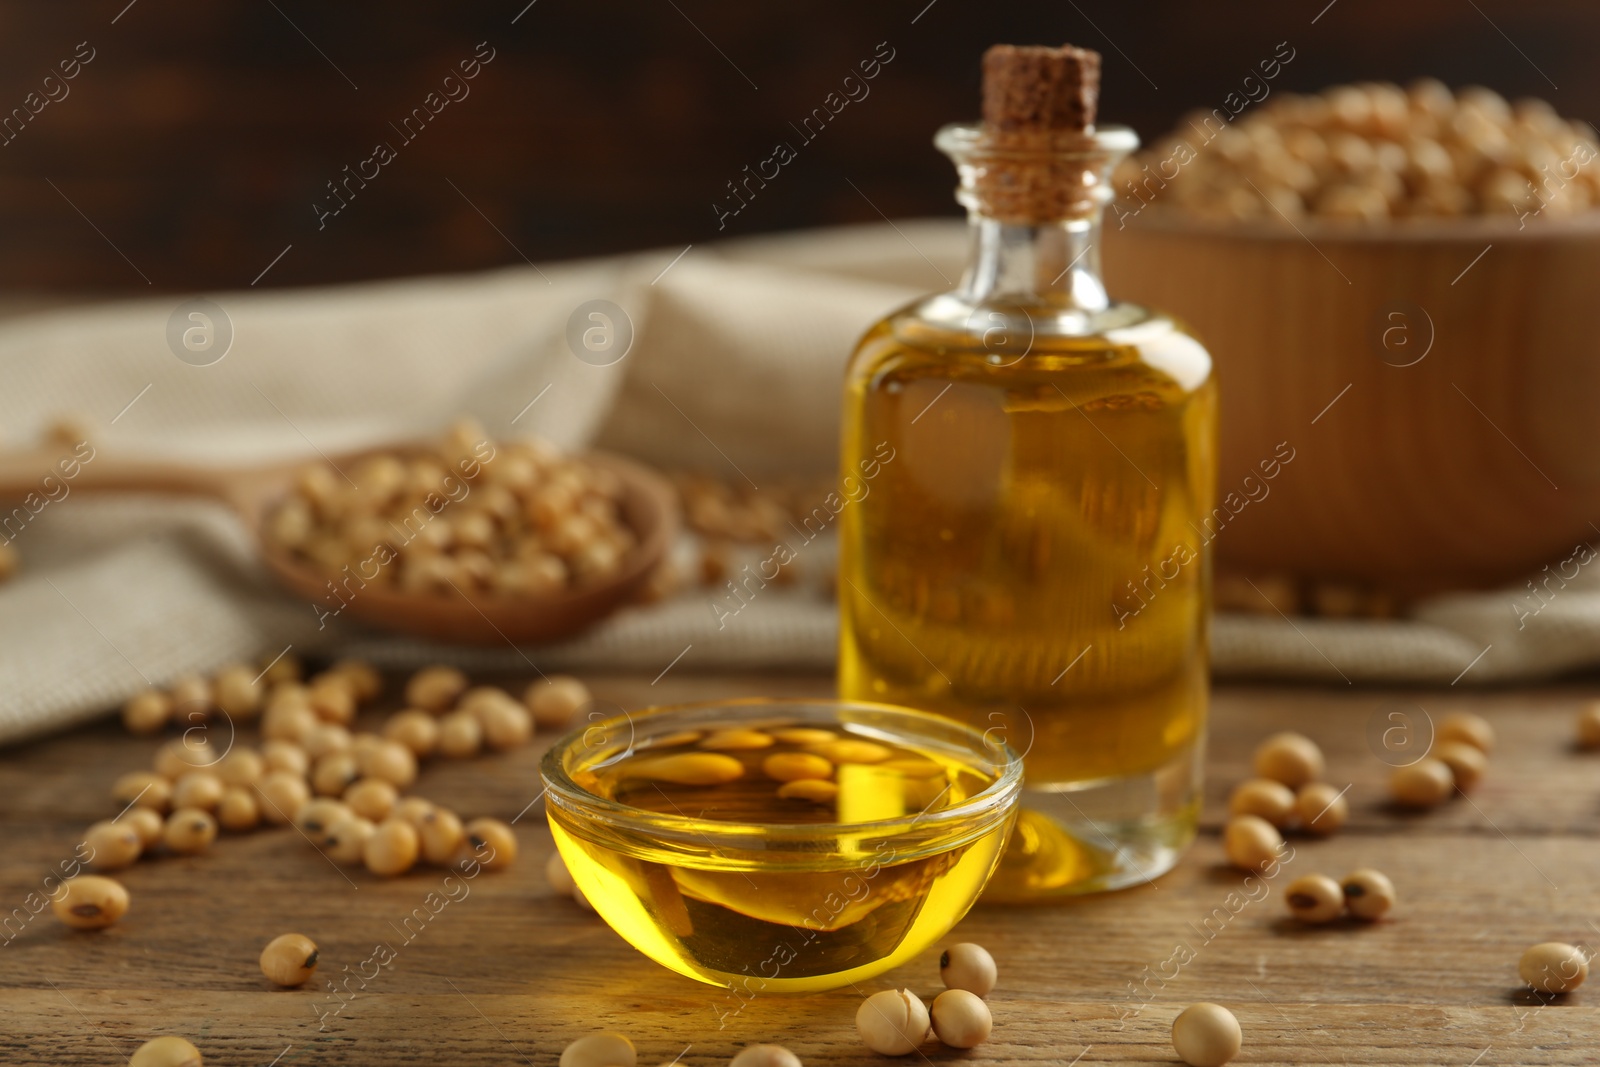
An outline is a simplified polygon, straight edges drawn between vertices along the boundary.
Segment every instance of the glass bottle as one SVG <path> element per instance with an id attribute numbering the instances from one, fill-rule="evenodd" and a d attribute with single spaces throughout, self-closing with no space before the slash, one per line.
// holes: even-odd
<path id="1" fill-rule="evenodd" d="M 1181 326 L 1160 313 L 1109 299 L 1099 273 L 1100 219 L 1113 166 L 1139 143 L 1130 129 L 1106 127 L 1033 138 L 1021 148 L 984 125 L 947 125 L 935 142 L 957 165 L 971 232 L 970 258 L 959 286 L 895 311 L 868 329 L 849 363 L 844 398 L 842 467 L 846 486 L 860 485 L 840 523 L 840 697 L 903 705 L 949 715 L 1002 737 L 1025 755 L 1025 809 L 987 899 L 1031 900 L 1143 883 L 1170 868 L 1196 833 L 1208 692 L 1209 539 L 1203 535 L 1215 483 L 1216 395 L 1210 356 Z M 996 189 L 1054 183 L 1056 187 L 1020 214 Z"/>

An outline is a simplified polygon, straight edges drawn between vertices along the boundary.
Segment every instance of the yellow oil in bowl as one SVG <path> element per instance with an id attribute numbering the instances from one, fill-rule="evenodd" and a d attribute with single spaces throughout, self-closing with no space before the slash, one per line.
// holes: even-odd
<path id="1" fill-rule="evenodd" d="M 808 992 L 848 985 L 896 966 L 934 944 L 966 913 L 994 871 L 1015 817 L 1021 762 L 1008 748 L 976 731 L 936 716 L 882 705 L 762 700 L 655 709 L 591 725 L 556 744 L 544 760 L 547 812 L 556 843 L 579 889 L 617 932 L 654 961 L 693 978 L 745 992 Z"/>

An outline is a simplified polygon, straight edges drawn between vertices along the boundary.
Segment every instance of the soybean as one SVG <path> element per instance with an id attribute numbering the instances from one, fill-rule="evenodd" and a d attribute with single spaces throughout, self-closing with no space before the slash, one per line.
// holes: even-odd
<path id="1" fill-rule="evenodd" d="M 298 683 L 303 676 L 303 666 L 297 657 L 286 651 L 263 665 L 260 678 L 263 683 L 270 687 L 275 687 L 283 683 Z"/>
<path id="2" fill-rule="evenodd" d="M 84 835 L 84 843 L 91 849 L 89 862 L 98 870 L 107 871 L 122 869 L 134 863 L 142 853 L 145 843 L 140 830 L 130 824 L 119 821 L 102 821 L 91 825 Z"/>
<path id="3" fill-rule="evenodd" d="M 254 784 L 268 768 L 262 755 L 253 749 L 239 747 L 229 751 L 212 769 L 216 776 L 227 786 L 249 786 Z"/>
<path id="4" fill-rule="evenodd" d="M 946 1046 L 961 1049 L 970 1049 L 986 1041 L 992 1031 L 992 1016 L 983 999 L 968 991 L 960 989 L 947 989 L 934 999 L 929 1012 L 934 1035 Z"/>
<path id="5" fill-rule="evenodd" d="M 169 808 L 172 789 L 170 781 L 161 775 L 151 772 L 137 771 L 122 775 L 113 783 L 112 798 L 122 805 L 135 805 L 159 812 L 164 812 Z"/>
<path id="6" fill-rule="evenodd" d="M 589 1035 L 571 1043 L 562 1051 L 558 1067 L 636 1067 L 637 1057 L 633 1044 L 626 1036 L 617 1033 L 610 1032 Z"/>
<path id="7" fill-rule="evenodd" d="M 389 816 L 398 802 L 398 793 L 392 784 L 378 779 L 360 779 L 348 788 L 341 798 L 353 813 L 375 822 L 380 821 Z"/>
<path id="8" fill-rule="evenodd" d="M 466 842 L 471 847 L 474 858 L 486 870 L 504 869 L 515 861 L 518 850 L 515 835 L 507 824 L 493 818 L 477 818 L 466 824 L 465 829 Z M 484 855 L 486 849 L 489 855 Z"/>
<path id="9" fill-rule="evenodd" d="M 263 693 L 255 670 L 245 664 L 235 664 L 221 669 L 213 678 L 213 695 L 216 707 L 232 719 L 242 721 L 254 718 L 261 708 Z"/>
<path id="10" fill-rule="evenodd" d="M 373 665 L 365 661 L 356 659 L 344 659 L 334 663 L 327 673 L 345 679 L 357 701 L 369 702 L 381 694 L 383 687 L 382 675 Z"/>
<path id="11" fill-rule="evenodd" d="M 85 875 L 66 880 L 61 891 L 52 901 L 52 911 L 64 924 L 77 929 L 101 929 L 114 924 L 128 911 L 131 901 L 127 891 L 118 881 L 104 876 Z"/>
<path id="12" fill-rule="evenodd" d="M 1454 788 L 1454 777 L 1448 765 L 1437 759 L 1426 757 L 1411 764 L 1397 768 L 1391 776 L 1391 790 L 1394 800 L 1403 807 L 1418 809 L 1431 808 L 1449 799 Z"/>
<path id="13" fill-rule="evenodd" d="M 142 846 L 147 848 L 160 841 L 164 827 L 164 820 L 154 809 L 134 805 L 116 818 L 115 822 L 133 828 L 140 838 Z"/>
<path id="14" fill-rule="evenodd" d="M 905 1055 L 915 1050 L 925 1038 L 930 1026 L 929 1012 L 923 1002 L 908 990 L 890 990 L 878 992 L 866 998 L 859 1007 L 856 1017 L 857 1032 L 870 1050 L 886 1055 Z"/>
<path id="15" fill-rule="evenodd" d="M 1345 909 L 1345 895 L 1340 885 L 1327 876 L 1319 874 L 1308 874 L 1294 880 L 1285 888 L 1285 899 L 1290 912 L 1300 921 L 1313 924 L 1328 923 L 1339 917 Z"/>
<path id="16" fill-rule="evenodd" d="M 300 806 L 294 813 L 294 823 L 314 840 L 335 822 L 354 813 L 349 805 L 340 800 L 324 797 L 319 797 Z"/>
<path id="17" fill-rule="evenodd" d="M 187 733 L 182 737 L 169 741 L 158 750 L 154 762 L 154 771 L 171 780 L 175 780 L 193 769 L 209 767 L 216 759 L 202 733 L 197 730 L 194 737 Z"/>
<path id="18" fill-rule="evenodd" d="M 1492 751 L 1496 738 L 1495 732 L 1489 722 L 1481 716 L 1467 712 L 1455 712 L 1441 719 L 1434 738 L 1436 744 L 1451 741 L 1462 741 L 1477 748 L 1486 755 Z"/>
<path id="19" fill-rule="evenodd" d="M 263 744 L 260 751 L 263 765 L 262 774 L 274 771 L 285 771 L 303 777 L 309 773 L 310 759 L 303 749 L 293 742 L 281 740 L 269 740 Z"/>
<path id="20" fill-rule="evenodd" d="M 533 720 L 529 712 L 520 704 L 508 699 L 505 703 L 496 702 L 485 706 L 477 713 L 485 741 L 491 749 L 506 750 L 526 744 L 533 734 Z"/>
<path id="21" fill-rule="evenodd" d="M 193 1044 L 182 1038 L 170 1035 L 164 1035 L 143 1043 L 128 1061 L 128 1067 L 203 1067 L 201 1054 Z"/>
<path id="22" fill-rule="evenodd" d="M 303 735 L 299 743 L 311 759 L 315 761 L 327 756 L 351 751 L 353 744 L 353 736 L 345 726 L 336 723 L 324 722 L 314 726 Z"/>
<path id="23" fill-rule="evenodd" d="M 335 820 L 326 829 L 317 844 L 328 857 L 339 863 L 354 864 L 363 862 L 365 845 L 376 829 L 376 825 L 371 821 L 358 815 L 352 814 Z"/>
<path id="24" fill-rule="evenodd" d="M 316 760 L 310 776 L 310 783 L 314 792 L 320 796 L 340 796 L 362 777 L 358 757 L 350 751 L 329 753 Z"/>
<path id="25" fill-rule="evenodd" d="M 209 716 L 214 707 L 210 683 L 198 675 L 190 674 L 181 677 L 174 681 L 168 692 L 169 698 L 173 706 L 173 718 L 181 725 L 193 725 Z"/>
<path id="26" fill-rule="evenodd" d="M 403 744 L 419 758 L 431 755 L 438 745 L 439 731 L 438 721 L 425 710 L 413 708 L 402 711 L 391 717 L 382 729 L 385 737 Z"/>
<path id="27" fill-rule="evenodd" d="M 757 730 L 743 729 L 722 729 L 714 731 L 698 742 L 700 748 L 716 751 L 743 751 L 764 749 L 771 746 L 775 743 L 772 736 Z"/>
<path id="28" fill-rule="evenodd" d="M 940 976 L 947 988 L 964 990 L 980 997 L 986 997 L 997 984 L 997 966 L 991 954 L 983 947 L 974 943 L 958 943 L 947 948 L 940 956 Z"/>
<path id="29" fill-rule="evenodd" d="M 218 823 L 223 829 L 234 832 L 241 832 L 255 829 L 261 821 L 260 805 L 254 792 L 245 786 L 230 786 L 224 792 L 215 812 Z"/>
<path id="30" fill-rule="evenodd" d="M 458 816 L 447 808 L 435 807 L 419 819 L 416 825 L 420 840 L 421 856 L 424 862 L 434 865 L 447 865 L 457 854 L 466 835 L 462 822 Z"/>
<path id="31" fill-rule="evenodd" d="M 1327 835 L 1336 832 L 1348 821 L 1349 807 L 1344 790 L 1338 789 L 1327 783 L 1313 782 L 1301 788 L 1296 799 L 1296 805 L 1301 827 L 1307 832 L 1319 835 Z"/>
<path id="32" fill-rule="evenodd" d="M 854 739 L 840 739 L 826 743 L 809 747 L 808 751 L 837 763 L 854 764 L 871 764 L 880 763 L 892 756 L 892 750 L 882 745 L 867 741 Z"/>
<path id="33" fill-rule="evenodd" d="M 730 1060 L 728 1067 L 803 1067 L 800 1060 L 793 1052 L 781 1046 L 760 1044 L 745 1047 Z"/>
<path id="34" fill-rule="evenodd" d="M 565 675 L 556 675 L 530 684 L 524 693 L 524 702 L 538 727 L 552 729 L 564 728 L 572 722 L 580 709 L 592 700 L 589 690 L 579 679 Z"/>
<path id="35" fill-rule="evenodd" d="M 827 779 L 832 777 L 834 768 L 831 762 L 821 756 L 800 752 L 786 752 L 767 756 L 762 762 L 763 774 L 777 781 L 788 783 L 811 779 Z"/>
<path id="36" fill-rule="evenodd" d="M 1278 781 L 1293 790 L 1320 778 L 1325 769 L 1325 760 L 1319 747 L 1309 738 L 1295 732 L 1283 732 L 1271 736 L 1258 747 L 1254 755 L 1254 768 L 1257 776 Z"/>
<path id="37" fill-rule="evenodd" d="M 1393 907 L 1397 898 L 1392 881 L 1382 873 L 1372 868 L 1362 868 L 1348 874 L 1342 882 L 1341 887 L 1347 909 L 1356 917 L 1368 921 L 1377 921 Z"/>
<path id="38" fill-rule="evenodd" d="M 841 789 L 835 782 L 819 779 L 802 779 L 783 783 L 776 791 L 776 795 L 781 799 L 803 800 L 821 804 L 835 801 Z"/>
<path id="39" fill-rule="evenodd" d="M 441 755 L 451 758 L 466 758 L 477 754 L 482 744 L 482 728 L 477 720 L 470 712 L 458 711 L 443 716 L 438 723 L 437 749 Z"/>
<path id="40" fill-rule="evenodd" d="M 365 756 L 357 756 L 363 776 L 384 780 L 398 788 L 405 788 L 413 783 L 417 775 L 416 757 L 409 748 L 395 741 L 385 739 L 377 742 Z"/>
<path id="41" fill-rule="evenodd" d="M 156 690 L 146 690 L 129 699 L 122 708 L 121 717 L 125 727 L 130 733 L 145 734 L 155 733 L 168 724 L 172 713 L 172 702 L 166 694 Z"/>
<path id="42" fill-rule="evenodd" d="M 254 786 L 261 801 L 261 816 L 268 824 L 284 825 L 293 821 L 294 813 L 310 799 L 310 791 L 302 777 L 287 771 L 270 771 Z"/>
<path id="43" fill-rule="evenodd" d="M 1471 791 L 1478 783 L 1487 769 L 1488 762 L 1483 750 L 1464 741 L 1450 740 L 1435 744 L 1431 753 L 1432 757 L 1444 763 L 1450 770 L 1455 787 L 1464 793 Z"/>
<path id="44" fill-rule="evenodd" d="M 443 665 L 424 667 L 411 677 L 406 686 L 405 693 L 406 702 L 414 707 L 437 713 L 442 712 L 455 703 L 466 690 L 469 684 L 467 676 L 456 668 Z"/>
<path id="45" fill-rule="evenodd" d="M 421 797 L 412 796 L 402 798 L 397 804 L 391 813 L 391 817 L 399 818 L 410 823 L 415 827 L 420 827 L 423 819 L 434 810 L 435 805 Z"/>
<path id="46" fill-rule="evenodd" d="M 491 707 L 509 705 L 521 706 L 507 691 L 497 686 L 485 685 L 472 688 L 462 696 L 456 706 L 456 710 L 471 713 L 482 721 L 482 712 Z"/>
<path id="47" fill-rule="evenodd" d="M 1283 837 L 1271 824 L 1257 816 L 1244 815 L 1231 818 L 1224 828 L 1224 850 L 1229 860 L 1236 866 L 1247 870 L 1262 871 L 1277 861 L 1285 846 Z"/>
<path id="48" fill-rule="evenodd" d="M 772 731 L 772 736 L 781 743 L 802 746 L 806 746 L 830 743 L 837 739 L 837 735 L 827 730 L 814 728 L 792 727 Z"/>
<path id="49" fill-rule="evenodd" d="M 1221 1067 L 1237 1055 L 1242 1045 L 1242 1031 L 1235 1016 L 1225 1008 L 1213 1003 L 1198 1003 L 1187 1008 L 1174 1019 L 1171 1035 L 1174 1049 L 1182 1060 L 1191 1067 Z"/>
<path id="50" fill-rule="evenodd" d="M 325 722 L 346 725 L 354 720 L 357 706 L 356 696 L 349 682 L 343 676 L 331 675 L 325 672 L 313 678 L 307 693 L 307 702 L 315 716 Z"/>
<path id="51" fill-rule="evenodd" d="M 174 782 L 171 798 L 172 806 L 176 808 L 195 808 L 207 811 L 213 810 L 221 800 L 225 787 L 221 778 L 207 769 L 186 772 Z"/>
<path id="52" fill-rule="evenodd" d="M 286 741 L 298 744 L 320 721 L 308 703 L 295 699 L 269 705 L 262 718 L 261 733 L 264 741 Z"/>
<path id="53" fill-rule="evenodd" d="M 1279 829 L 1287 827 L 1296 814 L 1296 798 L 1294 792 L 1280 782 L 1267 778 L 1253 778 L 1241 783 L 1234 791 L 1229 802 L 1229 815 L 1253 815 L 1264 819 Z"/>
<path id="54" fill-rule="evenodd" d="M 415 865 L 420 851 L 420 839 L 417 831 L 410 823 L 392 817 L 378 825 L 363 847 L 363 860 L 367 869 L 378 875 L 393 876 L 405 873 Z"/>
<path id="55" fill-rule="evenodd" d="M 689 753 L 634 760 L 629 768 L 631 772 L 643 778 L 677 784 L 697 786 L 724 784 L 742 778 L 745 766 L 733 757 L 711 752 L 701 753 Z"/>
<path id="56" fill-rule="evenodd" d="M 1542 993 L 1555 994 L 1570 992 L 1583 984 L 1588 974 L 1588 959 L 1581 950 L 1570 944 L 1555 942 L 1547 942 L 1530 946 L 1519 960 L 1519 974 L 1532 988 Z"/>
<path id="57" fill-rule="evenodd" d="M 259 966 L 267 979 L 280 987 L 291 988 L 300 986 L 310 979 L 315 972 L 318 960 L 318 946 L 309 938 L 297 933 L 287 933 L 274 938 L 263 950 L 259 958 Z"/>
<path id="58" fill-rule="evenodd" d="M 170 850 L 179 854 L 194 854 L 205 851 L 215 839 L 219 825 L 209 812 L 196 808 L 178 808 L 169 815 L 163 833 L 163 841 Z"/>

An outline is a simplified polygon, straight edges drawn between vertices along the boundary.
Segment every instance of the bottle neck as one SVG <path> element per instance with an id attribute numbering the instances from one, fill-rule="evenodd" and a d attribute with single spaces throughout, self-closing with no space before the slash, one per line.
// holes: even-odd
<path id="1" fill-rule="evenodd" d="M 953 124 L 940 129 L 934 143 L 955 162 L 959 177 L 957 200 L 968 209 L 972 235 L 969 262 L 957 295 L 970 304 L 1032 306 L 1091 316 L 1111 307 L 1101 276 L 1099 251 L 1102 213 L 1112 194 L 1109 178 L 1115 165 L 1139 144 L 1132 131 L 1121 127 L 1016 133 L 970 124 Z"/>
<path id="2" fill-rule="evenodd" d="M 974 213 L 970 216 L 971 241 L 968 262 L 957 293 L 968 302 L 1044 306 L 1092 313 L 1105 310 L 1110 304 L 1101 276 L 1099 249 L 1101 230 L 1100 211 L 1096 210 L 1088 216 L 1041 223 L 1008 222 Z"/>

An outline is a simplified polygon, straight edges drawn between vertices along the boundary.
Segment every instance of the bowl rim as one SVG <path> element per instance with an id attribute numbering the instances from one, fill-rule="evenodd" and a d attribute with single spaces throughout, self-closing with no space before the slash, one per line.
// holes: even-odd
<path id="1" fill-rule="evenodd" d="M 1600 207 L 1566 217 L 1530 221 L 1525 227 L 1517 216 L 1471 216 L 1459 218 L 1416 217 L 1370 222 L 1352 222 L 1308 217 L 1292 220 L 1287 226 L 1281 218 L 1234 220 L 1196 218 L 1153 201 L 1148 214 L 1142 209 L 1123 226 L 1113 225 L 1119 218 L 1109 205 L 1104 233 L 1145 232 L 1150 234 L 1192 236 L 1247 241 L 1304 243 L 1308 241 L 1383 246 L 1420 243 L 1441 243 L 1480 247 L 1482 242 L 1557 243 L 1600 238 Z"/>
<path id="2" fill-rule="evenodd" d="M 565 810 L 609 825 L 673 835 L 684 834 L 712 844 L 716 837 L 744 839 L 756 835 L 769 840 L 800 840 L 845 834 L 866 837 L 904 832 L 919 826 L 934 826 L 988 811 L 994 818 L 1003 819 L 1017 808 L 1021 793 L 1024 760 L 1009 745 L 952 718 L 897 705 L 823 697 L 745 697 L 651 706 L 634 712 L 623 711 L 572 730 L 556 739 L 541 758 L 540 773 L 547 802 L 554 798 Z M 663 719 L 691 712 L 768 708 L 778 715 L 808 707 L 849 708 L 921 722 L 971 738 L 971 750 L 994 752 L 1000 771 L 990 785 L 955 805 L 932 812 L 927 810 L 870 822 L 753 823 L 739 822 L 716 823 L 684 816 L 656 813 L 599 796 L 578 785 L 562 767 L 563 757 L 592 730 L 612 728 L 644 719 Z M 631 737 L 625 751 L 633 749 Z"/>

